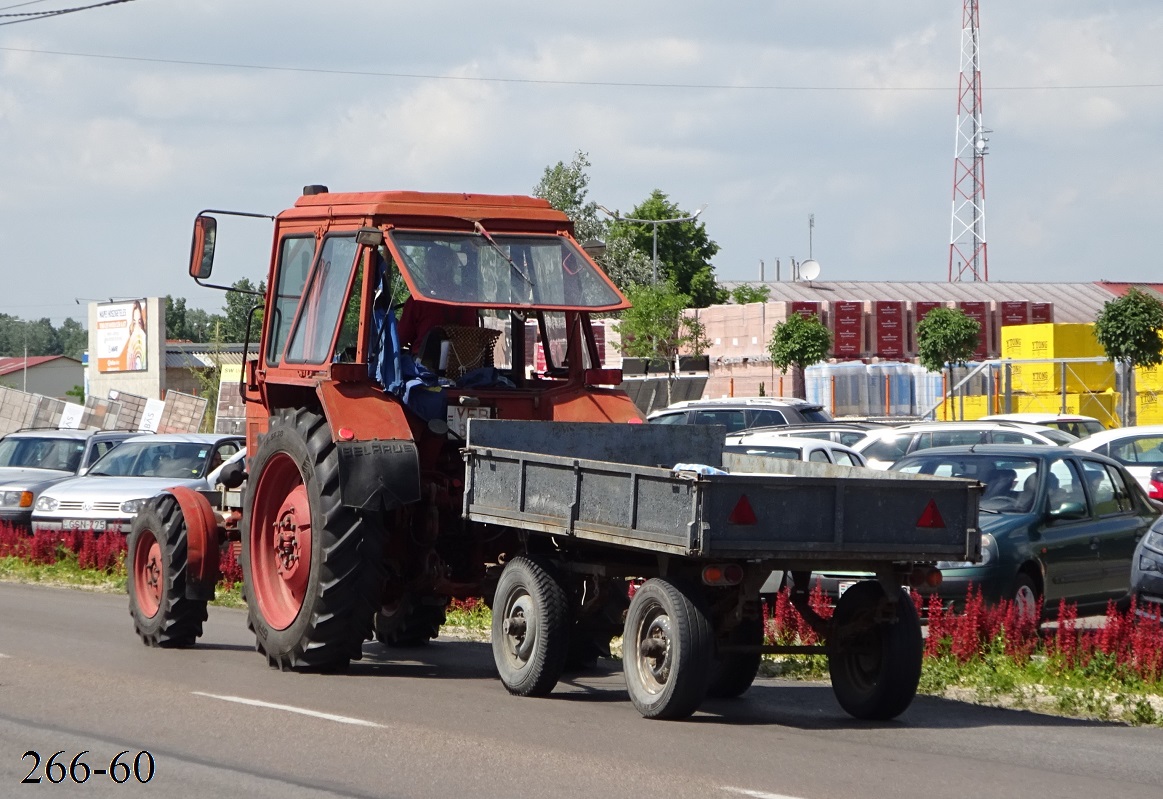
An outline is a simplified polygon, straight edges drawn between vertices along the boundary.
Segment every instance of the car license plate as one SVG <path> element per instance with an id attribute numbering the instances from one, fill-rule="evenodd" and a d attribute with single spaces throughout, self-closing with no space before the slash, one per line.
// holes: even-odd
<path id="1" fill-rule="evenodd" d="M 67 519 L 62 521 L 62 527 L 67 530 L 82 530 L 103 531 L 107 528 L 105 520 L 78 519 Z"/>
<path id="2" fill-rule="evenodd" d="M 849 587 L 855 585 L 856 581 L 843 581 L 838 583 L 838 596 L 842 596 Z"/>

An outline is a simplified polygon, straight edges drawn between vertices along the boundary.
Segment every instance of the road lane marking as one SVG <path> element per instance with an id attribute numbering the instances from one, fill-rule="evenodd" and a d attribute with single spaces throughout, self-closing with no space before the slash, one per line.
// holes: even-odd
<path id="1" fill-rule="evenodd" d="M 279 710 L 351 725 L 376 728 L 380 728 L 385 725 L 361 719 L 326 713 L 298 707 L 235 696 L 218 695 L 197 691 L 192 694 L 200 696 L 251 706 Z"/>
<path id="2" fill-rule="evenodd" d="M 792 797 L 785 795 L 734 787 L 728 786 L 721 786 L 721 790 L 738 794 L 756 799 L 797 799 L 797 797 Z"/>

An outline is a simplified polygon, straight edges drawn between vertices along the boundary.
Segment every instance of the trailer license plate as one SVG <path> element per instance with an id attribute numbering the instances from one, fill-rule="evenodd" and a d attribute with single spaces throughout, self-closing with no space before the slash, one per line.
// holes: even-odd
<path id="1" fill-rule="evenodd" d="M 84 530 L 103 531 L 107 528 L 105 520 L 75 519 L 63 520 L 62 527 L 68 530 Z"/>
<path id="2" fill-rule="evenodd" d="M 472 418 L 490 418 L 492 409 L 488 407 L 466 407 L 454 406 L 447 409 L 446 421 L 451 431 L 462 438 L 467 437 L 468 420 Z"/>
<path id="3" fill-rule="evenodd" d="M 842 596 L 849 587 L 855 585 L 856 581 L 843 581 L 838 583 L 838 596 Z"/>

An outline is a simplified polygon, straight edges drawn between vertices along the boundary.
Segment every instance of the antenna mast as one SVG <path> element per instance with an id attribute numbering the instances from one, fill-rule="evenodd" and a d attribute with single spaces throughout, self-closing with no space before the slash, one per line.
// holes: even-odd
<path id="1" fill-rule="evenodd" d="M 972 281 L 988 281 L 988 264 L 985 231 L 985 194 L 984 157 L 987 152 L 987 131 L 982 124 L 982 91 L 980 67 L 979 16 L 979 0 L 963 0 L 963 27 L 961 41 L 961 65 L 958 95 L 958 113 L 956 130 L 950 253 L 948 275 L 949 282 L 960 282 L 966 274 Z"/>

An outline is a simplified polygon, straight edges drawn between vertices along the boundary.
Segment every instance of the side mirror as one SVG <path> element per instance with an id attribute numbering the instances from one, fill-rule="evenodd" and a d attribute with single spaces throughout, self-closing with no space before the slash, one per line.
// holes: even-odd
<path id="1" fill-rule="evenodd" d="M 195 220 L 189 267 L 189 274 L 197 280 L 203 280 L 209 278 L 212 272 L 216 233 L 216 219 L 209 216 L 199 215 Z"/>
<path id="2" fill-rule="evenodd" d="M 239 487 L 246 479 L 247 475 L 245 469 L 245 463 L 241 460 L 226 463 L 221 469 L 218 476 L 218 482 L 228 489 L 233 489 Z"/>

